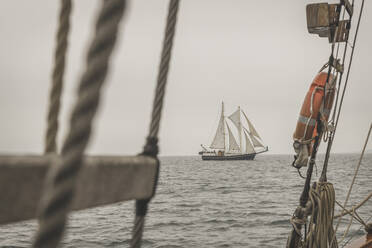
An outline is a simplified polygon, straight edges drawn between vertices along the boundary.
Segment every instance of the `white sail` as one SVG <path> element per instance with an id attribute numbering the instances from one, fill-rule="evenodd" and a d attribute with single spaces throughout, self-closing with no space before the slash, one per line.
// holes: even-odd
<path id="1" fill-rule="evenodd" d="M 232 114 L 228 117 L 234 124 L 236 126 L 238 130 L 241 128 L 240 115 L 240 109 L 237 110 Z"/>
<path id="2" fill-rule="evenodd" d="M 245 131 L 249 134 L 249 136 L 251 139 L 254 147 L 264 147 L 264 146 L 257 138 L 256 139 L 254 135 L 245 128 L 244 127 Z"/>
<path id="3" fill-rule="evenodd" d="M 254 147 L 253 146 L 250 141 L 246 132 L 244 132 L 245 139 L 246 143 L 246 153 L 250 154 L 251 153 L 255 153 Z"/>
<path id="4" fill-rule="evenodd" d="M 217 129 L 213 140 L 210 146 L 210 148 L 217 149 L 225 149 L 225 131 L 224 122 L 225 124 L 224 117 L 224 106 L 222 102 L 222 108 L 221 115 Z"/>
<path id="5" fill-rule="evenodd" d="M 228 117 L 233 123 L 236 127 L 238 131 L 239 139 L 240 148 L 240 152 L 243 153 L 242 146 L 242 128 L 240 115 L 240 107 L 238 107 L 238 110 L 237 110 L 232 114 Z"/>
<path id="6" fill-rule="evenodd" d="M 245 111 L 242 111 L 245 118 L 248 124 L 249 130 L 250 132 L 249 133 L 254 135 L 260 139 L 262 140 L 258 133 L 251 122 L 249 120 L 244 112 Z"/>
<path id="7" fill-rule="evenodd" d="M 226 121 L 227 131 L 228 129 L 229 141 L 229 151 L 233 151 L 237 152 L 238 151 L 239 153 L 240 149 L 240 148 L 235 139 L 228 124 L 227 123 Z"/>

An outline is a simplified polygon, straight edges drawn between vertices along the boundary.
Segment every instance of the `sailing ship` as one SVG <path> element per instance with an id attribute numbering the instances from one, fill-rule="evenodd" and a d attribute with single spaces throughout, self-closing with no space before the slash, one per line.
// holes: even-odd
<path id="1" fill-rule="evenodd" d="M 199 152 L 203 160 L 253 160 L 257 154 L 269 151 L 267 146 L 264 145 L 260 136 L 247 116 L 240 107 L 233 113 L 227 117 L 224 114 L 224 103 L 222 102 L 221 114 L 216 132 L 213 141 L 209 147 L 202 145 L 203 150 Z M 232 130 L 227 120 L 231 121 L 236 128 L 239 138 L 239 145 L 234 136 Z M 247 125 L 245 126 L 242 120 L 242 116 L 243 116 Z"/>
<path id="2" fill-rule="evenodd" d="M 95 28 L 95 35 L 87 57 L 86 71 L 78 88 L 78 101 L 71 114 L 70 130 L 60 154 L 56 150 L 56 119 L 48 118 L 45 155 L 34 156 L 0 155 L 0 225 L 40 217 L 39 230 L 31 247 L 57 247 L 63 237 L 69 211 L 82 209 L 136 199 L 136 214 L 130 247 L 141 247 L 145 218 L 150 200 L 154 197 L 159 176 L 158 141 L 158 134 L 176 21 L 179 0 L 170 1 L 162 54 L 168 55 L 161 57 L 150 131 L 143 152 L 135 156 L 84 156 L 99 103 L 100 96 L 109 66 L 109 59 L 115 43 L 118 30 L 118 24 L 125 12 L 125 1 L 104 1 Z M 358 219 L 365 228 L 367 233 L 348 248 L 372 248 L 372 225 L 362 221 L 356 210 L 368 200 L 369 196 L 360 203 L 347 210 L 346 205 L 372 130 L 371 124 L 359 162 L 341 213 L 337 217 L 334 213 L 335 198 L 333 186 L 326 181 L 327 162 L 336 129 L 348 78 L 362 11 L 365 0 L 360 7 L 358 23 L 354 37 L 344 88 L 340 101 L 335 126 L 329 130 L 327 156 L 318 185 L 314 188 L 310 186 L 312 173 L 315 162 L 318 144 L 322 139 L 321 129 L 324 116 L 317 115 L 316 124 L 320 131 L 306 143 L 304 139 L 299 145 L 312 145 L 311 158 L 307 166 L 307 175 L 299 206 L 290 219 L 293 227 L 287 243 L 287 248 L 312 247 L 339 247 L 335 240 L 337 229 L 333 230 L 333 220 L 347 214 L 351 214 L 351 221 L 342 239 L 346 236 L 353 219 Z M 218 127 L 211 146 L 200 152 L 203 159 L 225 160 L 230 159 L 253 159 L 256 154 L 268 151 L 259 135 L 245 114 L 240 108 L 227 118 L 224 115 L 224 107 L 222 102 L 222 111 Z M 320 37 L 328 37 L 334 47 L 335 42 L 345 42 L 344 53 L 345 57 L 354 2 L 350 4 L 349 0 L 340 0 L 339 4 L 320 3 L 306 9 L 315 17 L 310 19 L 309 31 L 317 33 Z M 63 74 L 67 40 L 69 16 L 71 12 L 71 1 L 61 1 L 62 5 L 58 34 L 57 53 L 54 70 Z M 333 47 L 328 66 L 329 70 L 326 81 L 329 80 L 332 67 L 340 73 L 339 82 L 341 82 L 344 64 L 338 64 L 340 60 L 333 57 Z M 57 114 L 61 95 L 52 90 L 49 112 Z M 227 121 L 231 121 L 238 131 L 239 137 L 239 145 L 231 131 Z M 349 14 L 349 20 L 339 20 L 342 5 Z M 61 77 L 53 77 L 53 89 L 60 87 Z M 315 86 L 310 98 L 311 107 L 317 90 Z M 313 119 L 301 116 L 300 121 L 307 118 L 306 126 L 310 124 Z M 241 123 L 241 114 L 245 118 L 248 128 Z M 308 156 L 307 149 L 301 149 Z M 334 111 L 337 105 L 337 94 Z M 342 91 L 338 88 L 336 94 Z M 244 135 L 245 145 L 242 139 Z M 37 211 L 39 204 L 41 209 Z"/>

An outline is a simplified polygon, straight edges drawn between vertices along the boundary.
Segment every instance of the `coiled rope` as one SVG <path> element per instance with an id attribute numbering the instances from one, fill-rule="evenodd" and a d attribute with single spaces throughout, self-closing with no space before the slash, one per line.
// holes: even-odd
<path id="1" fill-rule="evenodd" d="M 95 27 L 95 33 L 87 55 L 86 68 L 79 85 L 77 102 L 73 109 L 70 120 L 70 128 L 66 139 L 63 145 L 60 159 L 54 159 L 48 172 L 45 190 L 41 199 L 40 218 L 40 225 L 33 244 L 34 248 L 53 248 L 57 247 L 63 235 L 67 219 L 67 215 L 71 205 L 77 177 L 81 167 L 84 152 L 89 140 L 92 128 L 92 123 L 99 104 L 101 88 L 105 80 L 107 74 L 109 63 L 109 59 L 115 45 L 117 37 L 119 24 L 123 16 L 126 4 L 126 0 L 104 0 Z"/>
<path id="2" fill-rule="evenodd" d="M 58 28 L 56 40 L 57 42 L 54 59 L 54 66 L 52 76 L 52 84 L 50 92 L 49 101 L 49 106 L 47 118 L 47 129 L 45 137 L 45 153 L 56 153 L 57 151 L 56 139 L 58 130 L 58 119 L 60 108 L 60 101 L 63 85 L 63 78 L 65 69 L 65 65 L 66 55 L 68 44 L 68 36 L 70 28 L 70 19 L 72 7 L 72 3 L 71 0 L 61 0 L 61 8 L 59 18 Z"/>
<path id="3" fill-rule="evenodd" d="M 154 100 L 149 134 L 142 154 L 157 158 L 158 150 L 158 134 L 160 126 L 161 115 L 166 87 L 173 42 L 179 6 L 179 0 L 171 0 L 169 4 L 167 20 L 160 63 Z M 144 228 L 145 218 L 150 200 L 151 199 L 136 200 L 136 214 L 134 222 L 134 227 L 132 233 L 132 238 L 130 246 L 132 248 L 137 248 L 141 247 L 141 242 Z M 158 159 L 158 167 L 160 165 Z"/>
<path id="4" fill-rule="evenodd" d="M 317 182 L 315 189 L 311 188 L 309 197 L 313 207 L 309 225 L 309 231 L 307 235 L 306 243 L 305 247 L 312 248 L 326 247 L 335 248 L 337 247 L 337 242 L 332 242 L 332 239 L 335 239 L 334 235 L 333 222 L 335 199 L 335 192 L 332 184 L 327 182 L 323 183 Z"/>
<path id="5" fill-rule="evenodd" d="M 309 197 L 310 185 L 314 166 L 318 148 L 321 137 L 319 135 L 322 129 L 322 123 L 320 120 L 320 114 L 318 114 L 317 121 L 317 134 L 314 139 L 313 149 L 311 155 L 309 163 L 306 174 L 306 177 L 303 190 L 300 197 L 299 204 L 292 217 L 291 221 L 293 228 L 288 237 L 286 247 L 291 248 L 301 247 L 303 242 L 301 233 L 302 225 L 306 224 L 307 212 L 302 209 L 307 208 Z M 306 225 L 305 226 L 306 231 Z"/>

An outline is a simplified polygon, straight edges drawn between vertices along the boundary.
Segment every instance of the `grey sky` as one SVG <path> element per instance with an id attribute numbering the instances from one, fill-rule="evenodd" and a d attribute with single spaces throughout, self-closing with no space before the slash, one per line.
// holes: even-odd
<path id="1" fill-rule="evenodd" d="M 217 123 L 221 100 L 225 101 L 227 111 L 232 112 L 239 105 L 243 108 L 270 149 L 272 153 L 292 153 L 292 136 L 303 99 L 313 78 L 319 69 L 328 59 L 330 47 L 326 39 L 307 33 L 305 9 L 306 4 L 314 1 L 273 0 L 269 1 L 186 0 L 181 3 L 172 61 L 160 135 L 161 155 L 196 155 L 201 143 L 210 144 Z M 0 45 L 0 117 L 0 152 L 25 153 L 42 151 L 46 121 L 46 113 L 51 71 L 59 1 L 45 1 L 1 1 L 0 30 L 1 34 Z M 150 113 L 168 1 L 135 0 L 130 2 L 129 13 L 124 21 L 118 45 L 115 51 L 104 97 L 95 126 L 95 132 L 88 150 L 93 153 L 126 154 L 136 154 L 141 150 L 148 130 Z M 334 152 L 360 152 L 368 128 L 371 121 L 371 102 L 372 82 L 370 78 L 372 33 L 372 4 L 366 1 L 347 93 L 334 146 Z M 75 89 L 83 69 L 87 45 L 91 36 L 99 1 L 79 0 L 74 2 L 73 14 L 61 119 L 62 130 L 58 137 L 61 144 L 66 132 L 69 111 L 74 100 Z M 356 14 L 358 14 L 361 0 L 356 0 Z M 356 17 L 351 30 L 355 33 Z"/>

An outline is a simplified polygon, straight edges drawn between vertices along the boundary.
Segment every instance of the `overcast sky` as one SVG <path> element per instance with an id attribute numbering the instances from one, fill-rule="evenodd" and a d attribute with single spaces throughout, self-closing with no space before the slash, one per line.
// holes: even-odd
<path id="1" fill-rule="evenodd" d="M 167 91 L 160 134 L 161 155 L 196 155 L 200 148 L 200 144 L 210 144 L 217 125 L 221 100 L 225 101 L 227 114 L 241 105 L 272 153 L 292 153 L 292 137 L 302 102 L 312 80 L 321 66 L 328 60 L 330 46 L 325 38 L 307 33 L 305 5 L 313 1 L 273 0 L 257 1 L 235 0 L 188 0 L 181 2 Z M 1 1 L 0 30 L 0 117 L 0 153 L 22 153 L 39 152 L 43 150 L 48 95 L 52 68 L 59 1 Z M 121 27 L 120 37 L 113 58 L 99 113 L 96 119 L 94 133 L 88 149 L 90 153 L 135 154 L 141 151 L 148 130 L 152 100 L 160 53 L 168 1 L 130 0 L 129 12 Z M 372 33 L 372 5 L 370 1 L 366 1 L 346 97 L 334 145 L 333 152 L 360 152 L 372 118 L 372 81 L 370 77 Z M 75 89 L 83 70 L 86 53 L 100 1 L 79 0 L 74 3 L 67 63 L 59 139 L 60 145 L 66 134 L 69 112 L 75 99 Z M 356 0 L 356 15 L 362 0 Z M 355 30 L 356 20 L 355 16 L 352 34 Z"/>

